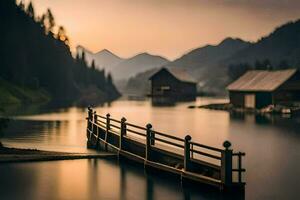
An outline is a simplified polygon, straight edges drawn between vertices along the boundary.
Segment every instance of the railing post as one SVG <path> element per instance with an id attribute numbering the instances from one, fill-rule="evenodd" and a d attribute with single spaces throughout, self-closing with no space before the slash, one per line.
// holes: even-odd
<path id="1" fill-rule="evenodd" d="M 190 145 L 191 139 L 192 139 L 190 135 L 186 135 L 184 141 L 185 139 L 184 144 L 184 169 L 185 171 L 189 171 L 190 169 Z"/>
<path id="2" fill-rule="evenodd" d="M 152 132 L 151 130 L 152 126 L 151 124 L 147 124 L 146 127 L 147 128 L 146 133 L 146 156 L 145 154 L 146 160 L 151 160 L 151 132 Z"/>
<path id="3" fill-rule="evenodd" d="M 228 149 L 231 147 L 231 143 L 229 141 L 225 141 L 223 144 L 223 145 L 225 148 L 226 149 L 222 151 L 221 156 L 221 180 L 224 185 L 225 183 L 225 186 L 230 186 L 232 183 L 232 149 Z"/>
<path id="4" fill-rule="evenodd" d="M 87 133 L 88 145 L 89 147 L 89 142 L 91 134 L 90 132 L 91 128 L 92 115 L 93 113 L 92 114 L 93 111 L 91 107 L 89 105 L 88 110 L 88 115 L 86 119 L 87 119 Z"/>
<path id="5" fill-rule="evenodd" d="M 123 147 L 124 148 L 123 142 L 124 144 L 123 137 L 125 134 L 126 136 L 126 118 L 123 117 L 121 120 L 121 127 L 120 131 L 119 146 L 120 151 Z"/>
<path id="6" fill-rule="evenodd" d="M 109 112 L 106 116 L 106 128 L 105 141 L 107 142 L 109 132 L 110 128 L 110 116 Z"/>
<path id="7" fill-rule="evenodd" d="M 90 107 L 88 107 L 88 119 L 92 120 L 93 113 L 93 109 Z"/>
<path id="8" fill-rule="evenodd" d="M 238 154 L 238 182 L 241 183 L 242 183 L 242 154 L 240 151 Z"/>
<path id="9" fill-rule="evenodd" d="M 94 113 L 94 123 L 97 123 L 97 114 L 95 110 Z"/>
<path id="10" fill-rule="evenodd" d="M 97 114 L 95 110 L 93 113 L 94 114 L 93 118 L 94 116 L 93 123 L 94 121 L 93 127 L 94 125 L 93 130 L 93 134 L 96 134 L 97 132 L 97 128 L 98 130 L 96 123 L 97 125 Z"/>
<path id="11" fill-rule="evenodd" d="M 95 110 L 94 115 L 94 124 L 96 133 L 93 134 L 96 134 L 96 147 L 98 145 L 99 139 L 99 129 L 97 125 L 98 120 L 98 116 Z"/>
<path id="12" fill-rule="evenodd" d="M 151 135 L 150 133 L 151 137 L 150 143 L 153 147 L 155 144 L 155 132 L 151 131 Z"/>
<path id="13" fill-rule="evenodd" d="M 87 127 L 90 131 L 91 129 L 91 125 L 90 121 L 92 121 L 93 115 L 93 111 L 91 107 L 88 107 L 88 112 L 87 123 Z"/>

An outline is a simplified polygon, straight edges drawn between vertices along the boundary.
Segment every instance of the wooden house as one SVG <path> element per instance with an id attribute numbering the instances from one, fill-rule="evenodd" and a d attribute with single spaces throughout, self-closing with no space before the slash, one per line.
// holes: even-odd
<path id="1" fill-rule="evenodd" d="M 285 70 L 276 70 L 272 71 L 264 70 L 252 70 L 247 72 L 235 81 L 228 86 L 227 89 L 229 92 L 230 103 L 237 107 L 252 108 L 256 108 L 260 109 L 269 105 L 284 104 L 289 104 L 295 102 L 300 101 L 300 73 L 295 69 L 289 69 Z"/>
<path id="2" fill-rule="evenodd" d="M 150 77 L 149 79 L 151 82 L 151 96 L 155 98 L 156 97 L 163 97 L 172 98 L 176 100 L 194 100 L 196 97 L 196 83 L 195 79 L 188 74 L 185 70 L 177 69 L 170 69 L 162 68 L 157 72 Z"/>

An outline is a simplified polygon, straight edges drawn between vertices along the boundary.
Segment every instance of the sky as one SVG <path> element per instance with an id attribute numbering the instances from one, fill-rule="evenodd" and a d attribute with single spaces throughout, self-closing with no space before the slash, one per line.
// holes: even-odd
<path id="1" fill-rule="evenodd" d="M 250 41 L 255 41 L 268 34 L 283 23 L 300 18 L 300 0 L 32 0 L 37 14 L 44 13 L 48 7 L 50 8 L 55 17 L 56 23 L 64 26 L 70 39 L 72 51 L 78 45 L 82 45 L 93 52 L 97 52 L 103 49 L 107 49 L 121 57 L 127 58 L 142 52 L 147 52 L 156 55 L 160 55 L 170 59 L 174 59 L 191 50 L 207 44 L 217 44 L 227 37 L 239 38 Z"/>

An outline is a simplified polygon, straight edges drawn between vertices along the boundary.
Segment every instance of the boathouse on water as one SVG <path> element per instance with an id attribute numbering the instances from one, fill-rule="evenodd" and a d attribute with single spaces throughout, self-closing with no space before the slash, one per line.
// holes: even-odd
<path id="1" fill-rule="evenodd" d="M 260 109 L 269 105 L 284 104 L 289 104 L 295 102 L 300 102 L 300 73 L 295 69 L 289 69 L 285 70 L 275 70 L 271 71 L 267 70 L 251 70 L 247 72 L 235 81 L 228 86 L 227 89 L 229 92 L 230 103 L 236 107 L 251 108 L 256 108 Z"/>
<path id="2" fill-rule="evenodd" d="M 180 69 L 170 69 L 162 68 L 157 72 L 150 77 L 149 79 L 151 82 L 151 96 L 155 98 L 156 97 L 164 97 L 173 98 L 177 100 L 194 100 L 196 97 L 196 80 L 184 70 Z"/>

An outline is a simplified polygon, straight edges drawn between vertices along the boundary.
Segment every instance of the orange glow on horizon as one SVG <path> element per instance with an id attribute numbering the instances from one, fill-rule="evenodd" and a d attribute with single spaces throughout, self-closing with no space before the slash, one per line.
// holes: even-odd
<path id="1" fill-rule="evenodd" d="M 188 1 L 172 0 L 112 0 L 108 1 L 102 0 L 89 0 L 85 1 L 73 0 L 32 0 L 37 14 L 41 14 L 49 7 L 52 11 L 55 17 L 57 25 L 63 25 L 70 39 L 72 50 L 79 44 L 94 52 L 97 52 L 103 49 L 107 49 L 122 57 L 129 57 L 141 52 L 148 52 L 152 54 L 158 54 L 173 59 L 178 57 L 190 50 L 208 44 L 216 44 L 227 37 L 239 37 L 245 40 L 255 41 L 261 37 L 269 33 L 276 27 L 290 20 L 294 20 L 299 17 L 298 10 L 300 3 L 295 3 L 289 7 L 280 5 L 275 3 L 267 7 L 263 7 L 263 3 L 257 0 L 253 0 L 254 3 L 239 3 L 230 1 L 214 0 L 192 0 Z M 270 2 L 274 0 L 269 0 L 265 2 Z"/>

